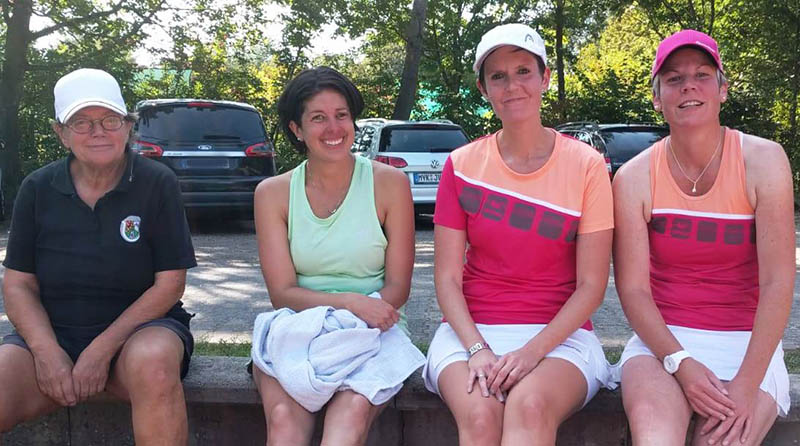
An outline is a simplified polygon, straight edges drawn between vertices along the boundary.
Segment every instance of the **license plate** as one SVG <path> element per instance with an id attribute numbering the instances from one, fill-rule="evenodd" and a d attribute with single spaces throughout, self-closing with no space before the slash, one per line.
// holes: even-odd
<path id="1" fill-rule="evenodd" d="M 228 158 L 211 158 L 199 157 L 197 158 L 186 158 L 181 160 L 181 168 L 217 169 L 225 169 L 229 168 Z"/>
<path id="2" fill-rule="evenodd" d="M 441 174 L 437 172 L 433 172 L 431 173 L 414 173 L 414 184 L 439 184 Z"/>

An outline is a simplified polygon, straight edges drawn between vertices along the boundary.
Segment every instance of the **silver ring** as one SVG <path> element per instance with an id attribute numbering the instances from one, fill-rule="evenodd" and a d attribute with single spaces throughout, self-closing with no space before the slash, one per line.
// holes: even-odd
<path id="1" fill-rule="evenodd" d="M 482 374 L 478 374 L 477 377 L 480 378 L 486 378 L 486 376 Z"/>

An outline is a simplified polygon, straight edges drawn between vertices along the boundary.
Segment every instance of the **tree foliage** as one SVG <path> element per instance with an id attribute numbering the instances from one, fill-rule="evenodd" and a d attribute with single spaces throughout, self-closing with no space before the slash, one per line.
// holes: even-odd
<path id="1" fill-rule="evenodd" d="M 81 65 L 107 69 L 121 81 L 129 106 L 143 98 L 168 97 L 214 98 L 247 102 L 259 108 L 278 151 L 280 170 L 291 169 L 301 158 L 286 143 L 278 130 L 275 105 L 284 85 L 302 69 L 327 64 L 348 75 L 363 93 L 367 105 L 363 117 L 391 117 L 401 97 L 412 96 L 411 119 L 448 118 L 461 125 L 474 138 L 500 128 L 487 102 L 479 95 L 472 67 L 475 47 L 483 33 L 500 23 L 523 22 L 538 30 L 546 41 L 553 81 L 544 98 L 542 116 L 546 126 L 569 120 L 594 120 L 604 122 L 658 121 L 661 117 L 652 110 L 649 73 L 656 46 L 662 38 L 684 27 L 705 30 L 718 40 L 731 86 L 728 101 L 721 110 L 724 123 L 783 143 L 796 168 L 800 165 L 798 106 L 800 96 L 800 8 L 796 0 L 625 0 L 532 2 L 517 0 L 427 0 L 425 20 L 416 94 L 401 89 L 412 11 L 409 0 L 246 0 L 242 2 L 192 0 L 171 19 L 158 22 L 172 40 L 166 49 L 154 51 L 161 62 L 154 68 L 136 68 L 130 54 L 142 45 L 144 24 L 156 21 L 154 13 L 165 8 L 161 0 L 98 3 L 88 0 L 32 2 L 32 12 L 50 18 L 64 38 L 57 47 L 44 49 L 29 44 L 25 47 L 25 67 L 18 109 L 21 170 L 26 173 L 63 153 L 49 131 L 48 119 L 52 116 L 52 86 L 60 75 Z M 360 41 L 360 46 L 344 54 L 326 53 L 322 30 L 333 28 L 336 34 Z M 27 0 L 1 1 L 6 20 L 0 26 L 0 54 L 5 62 L 12 54 L 6 49 L 12 35 L 10 8 Z M 47 31 L 34 32 L 27 28 L 29 43 Z M 279 26 L 281 33 L 265 32 Z M 13 73 L 3 72 L 3 81 Z"/>
<path id="2" fill-rule="evenodd" d="M 0 50 L 2 54 L 2 75 L 0 79 L 0 141 L 4 147 L 0 159 L 3 176 L 3 188 L 7 198 L 13 198 L 24 173 L 52 159 L 58 151 L 57 146 L 47 130 L 47 120 L 52 114 L 52 87 L 58 77 L 78 67 L 91 67 L 104 68 L 116 75 L 122 84 L 127 84 L 132 79 L 133 65 L 130 59 L 131 51 L 144 39 L 143 25 L 154 21 L 155 14 L 165 8 L 164 0 L 156 0 L 97 2 L 89 0 L 58 1 L 54 0 L 0 0 L 0 10 L 2 14 Z M 59 45 L 51 49 L 38 49 L 35 44 L 41 39 L 56 35 L 62 37 Z M 32 16 L 45 17 L 49 23 L 36 31 L 30 27 Z M 11 199 L 5 205 L 10 206 Z"/>

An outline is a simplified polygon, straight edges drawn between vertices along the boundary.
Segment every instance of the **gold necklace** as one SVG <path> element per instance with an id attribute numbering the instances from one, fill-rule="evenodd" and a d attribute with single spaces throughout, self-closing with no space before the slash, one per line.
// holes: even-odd
<path id="1" fill-rule="evenodd" d="M 329 217 L 338 211 L 341 206 L 346 198 L 349 191 L 349 181 L 348 186 L 343 195 L 336 204 L 333 208 L 326 208 L 325 210 L 327 213 L 327 217 Z M 306 162 L 306 172 L 307 180 L 311 177 L 311 173 L 310 164 Z M 351 179 L 352 181 L 352 175 L 354 171 L 355 163 L 354 161 L 353 165 L 353 169 L 350 174 Z"/>
<path id="2" fill-rule="evenodd" d="M 678 159 L 675 153 L 671 143 L 671 135 L 667 141 L 669 149 L 680 171 L 688 181 L 689 181 L 693 184 L 692 193 L 697 193 L 696 185 L 700 180 L 708 169 L 712 163 L 721 147 L 724 139 L 724 134 L 725 130 L 723 126 L 721 133 L 719 141 L 714 153 L 706 165 L 696 179 L 692 180 L 686 173 Z"/>

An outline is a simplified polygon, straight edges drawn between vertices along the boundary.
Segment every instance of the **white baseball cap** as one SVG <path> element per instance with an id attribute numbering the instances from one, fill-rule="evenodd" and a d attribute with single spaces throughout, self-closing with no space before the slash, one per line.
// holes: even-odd
<path id="1" fill-rule="evenodd" d="M 127 115 L 127 110 L 118 83 L 110 74 L 102 70 L 83 68 L 71 72 L 60 78 L 54 86 L 54 97 L 55 115 L 58 122 L 65 123 L 70 117 L 83 108 L 90 106 L 98 106 L 106 108 L 122 115 Z"/>
<path id="2" fill-rule="evenodd" d="M 515 23 L 513 24 L 507 24 L 498 26 L 490 30 L 483 35 L 476 49 L 475 60 L 473 67 L 474 73 L 479 73 L 481 66 L 485 59 L 490 53 L 501 46 L 510 45 L 518 47 L 527 50 L 540 58 L 546 67 L 547 62 L 545 46 L 544 42 L 540 35 L 530 27 L 523 24 Z"/>

